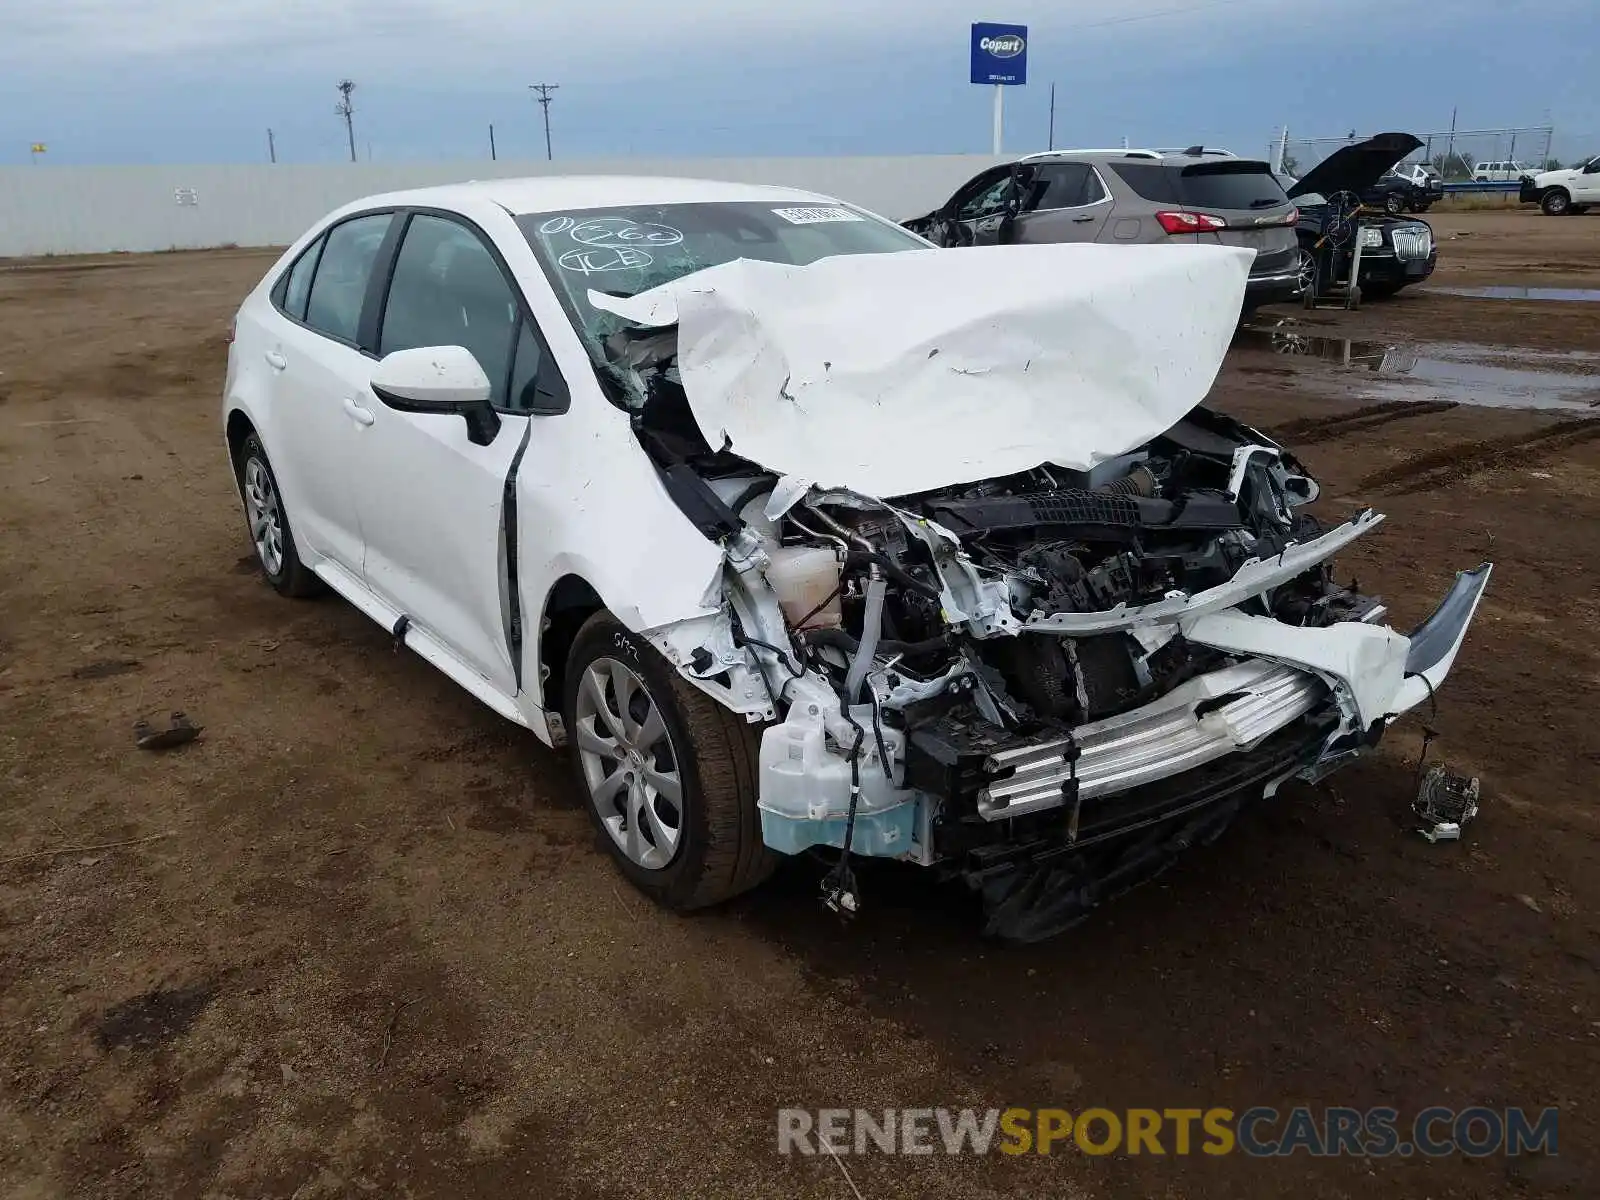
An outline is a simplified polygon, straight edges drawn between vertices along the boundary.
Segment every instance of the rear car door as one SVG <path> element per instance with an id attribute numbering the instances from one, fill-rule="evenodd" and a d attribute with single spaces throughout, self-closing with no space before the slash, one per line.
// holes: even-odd
<path id="1" fill-rule="evenodd" d="M 1111 198 L 1102 180 L 1090 164 L 1081 162 L 1044 162 L 1034 166 L 1025 186 L 1012 240 L 1019 243 L 1093 242 L 1101 236 L 1112 208 Z"/>
<path id="2" fill-rule="evenodd" d="M 359 578 L 363 544 L 348 465 L 355 450 L 355 432 L 347 408 L 353 397 L 360 397 L 370 365 L 358 346 L 358 332 L 376 261 L 394 216 L 390 211 L 354 215 L 334 225 L 299 257 L 271 295 L 279 316 L 262 345 L 271 376 L 268 387 L 273 415 L 270 452 L 290 509 L 297 537 L 317 555 L 331 560 Z"/>
<path id="3" fill-rule="evenodd" d="M 514 471 L 531 431 L 525 400 L 535 387 L 564 389 L 516 285 L 488 239 L 461 216 L 421 211 L 406 215 L 375 334 L 378 355 L 425 346 L 463 346 L 472 353 L 490 381 L 497 428 L 475 441 L 461 415 L 406 411 L 386 406 L 368 389 L 353 475 L 364 540 L 364 575 L 367 586 L 440 651 L 502 696 L 515 696 L 522 686 L 513 553 L 508 556 L 505 524 Z"/>

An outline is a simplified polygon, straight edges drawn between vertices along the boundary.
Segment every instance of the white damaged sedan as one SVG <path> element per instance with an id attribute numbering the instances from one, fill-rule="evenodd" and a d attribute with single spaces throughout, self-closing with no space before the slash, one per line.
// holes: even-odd
<path id="1" fill-rule="evenodd" d="M 1307 511 L 1319 488 L 1291 453 L 1263 434 L 1204 407 L 1239 312 L 1251 252 L 1222 247 L 1006 246 L 943 252 L 879 216 L 823 196 L 786 189 L 672 179 L 600 177 L 495 181 L 377 196 L 334 212 L 295 244 L 245 301 L 235 321 L 223 404 L 227 446 L 264 576 L 286 596 L 332 588 L 497 712 L 569 752 L 601 839 L 636 886 L 674 909 L 710 905 L 759 883 L 782 853 L 825 855 L 824 897 L 839 910 L 856 908 L 851 855 L 886 856 L 940 869 L 980 892 L 994 934 L 1024 940 L 1060 931 L 1293 777 L 1314 780 L 1374 745 L 1392 721 L 1431 696 L 1450 669 L 1491 573 L 1488 563 L 1459 575 L 1433 616 L 1408 636 L 1386 627 L 1381 603 L 1334 582 L 1331 557 L 1383 520 L 1369 509 L 1327 525 Z"/>

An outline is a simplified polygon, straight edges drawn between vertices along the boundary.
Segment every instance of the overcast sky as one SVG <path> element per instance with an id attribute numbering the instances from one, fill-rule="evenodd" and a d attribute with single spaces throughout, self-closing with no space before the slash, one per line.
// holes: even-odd
<path id="1" fill-rule="evenodd" d="M 501 157 L 544 156 L 539 113 L 526 84 L 559 83 L 551 111 L 556 157 L 988 152 L 989 91 L 967 83 L 968 23 L 978 19 L 1028 24 L 1030 84 L 1007 90 L 1007 150 L 1044 148 L 1051 82 L 1057 84 L 1057 145 L 1215 143 L 1258 154 L 1284 122 L 1296 136 L 1447 128 L 1454 104 L 1462 127 L 1555 123 L 1557 154 L 1600 153 L 1600 5 L 1593 0 L 1548 0 L 1518 9 L 1499 0 L 1334 0 L 1321 4 L 1260 0 L 1006 0 L 987 9 L 954 0 L 778 0 L 608 0 L 141 0 L 0 0 L 0 163 L 28 163 L 30 142 L 46 142 L 45 164 L 264 161 L 270 126 L 282 161 L 334 161 L 347 154 L 334 85 L 342 75 L 354 78 L 358 152 L 379 161 L 488 157 L 488 125 L 495 123 Z"/>

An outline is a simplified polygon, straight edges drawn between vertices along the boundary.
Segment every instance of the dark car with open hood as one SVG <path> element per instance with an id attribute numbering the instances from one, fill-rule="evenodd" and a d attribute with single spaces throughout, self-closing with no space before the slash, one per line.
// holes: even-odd
<path id="1" fill-rule="evenodd" d="M 1306 271 L 1316 279 L 1316 295 L 1326 294 L 1335 280 L 1348 280 L 1358 246 L 1360 251 L 1359 296 L 1384 298 L 1431 275 L 1437 262 L 1437 248 L 1430 224 L 1419 218 L 1373 213 L 1361 201 L 1395 165 L 1424 145 L 1412 134 L 1391 131 L 1340 148 L 1298 179 L 1280 177 L 1286 191 L 1301 213 L 1297 231 Z"/>

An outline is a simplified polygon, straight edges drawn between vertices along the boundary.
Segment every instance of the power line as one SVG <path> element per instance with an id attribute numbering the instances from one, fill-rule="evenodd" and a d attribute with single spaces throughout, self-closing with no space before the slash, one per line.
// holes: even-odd
<path id="1" fill-rule="evenodd" d="M 539 83 L 529 86 L 529 90 L 538 92 L 537 101 L 543 109 L 543 119 L 548 162 L 552 159 L 550 132 L 549 108 L 552 98 L 550 93 L 558 89 L 559 85 Z"/>

